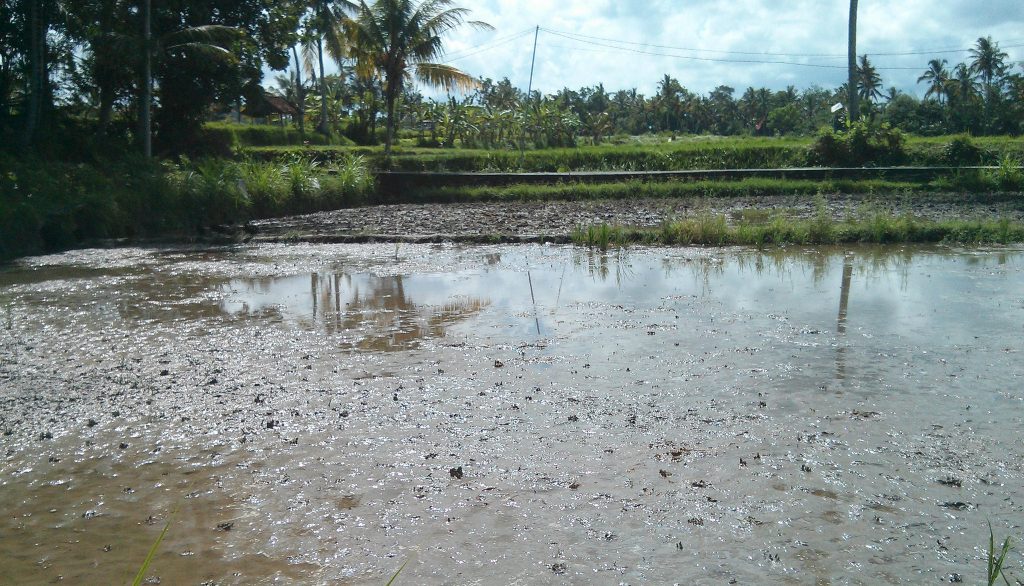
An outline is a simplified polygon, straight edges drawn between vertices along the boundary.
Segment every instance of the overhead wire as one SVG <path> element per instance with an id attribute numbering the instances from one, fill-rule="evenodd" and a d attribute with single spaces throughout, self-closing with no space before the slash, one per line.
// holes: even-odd
<path id="1" fill-rule="evenodd" d="M 531 28 L 503 37 L 498 38 L 481 45 L 461 50 L 445 56 L 444 63 L 449 63 L 470 57 L 511 43 L 530 34 L 534 33 L 535 29 Z"/>
<path id="2" fill-rule="evenodd" d="M 687 60 L 720 63 L 782 65 L 826 69 L 846 70 L 847 65 L 815 63 L 776 59 L 733 59 L 663 52 L 631 47 L 621 45 L 628 45 L 664 48 L 668 46 L 611 40 L 605 42 L 590 40 L 598 37 L 565 33 L 541 27 L 540 31 L 575 42 L 617 51 Z M 675 48 L 675 50 L 699 52 L 712 52 L 741 55 L 755 55 L 805 57 L 838 57 L 837 55 L 815 54 L 799 54 L 763 53 Z M 920 67 L 876 66 L 877 71 L 918 71 Z M 871 56 L 901 56 L 934 53 L 927 50 L 901 53 L 872 53 Z M 1024 44 L 1001 45 L 1001 48 L 1012 48 L 1024 46 Z M 565 47 L 571 50 L 584 50 L 579 48 Z M 971 49 L 961 49 L 957 51 L 967 52 Z"/>
<path id="3" fill-rule="evenodd" d="M 577 39 L 546 29 L 541 29 L 548 33 L 573 41 L 614 50 L 644 55 L 666 57 L 693 61 L 740 64 L 768 64 L 785 65 L 829 69 L 846 69 L 846 66 L 811 63 L 802 63 L 794 61 L 746 59 L 728 59 L 675 54 L 619 46 L 593 41 L 588 41 Z"/>
<path id="4" fill-rule="evenodd" d="M 757 51 L 742 51 L 674 46 L 622 40 L 557 30 L 541 27 L 542 31 L 565 37 L 576 37 L 582 41 L 582 39 L 661 49 L 708 53 L 777 57 L 830 58 L 847 58 L 847 53 L 800 53 Z M 871 52 L 872 56 L 908 56 L 926 54 L 943 53 L 970 52 L 970 48 L 957 47 L 949 48 L 925 49 L 901 52 Z M 1001 48 L 1013 48 L 1024 47 L 1024 39 L 1012 39 L 1000 45 Z"/>

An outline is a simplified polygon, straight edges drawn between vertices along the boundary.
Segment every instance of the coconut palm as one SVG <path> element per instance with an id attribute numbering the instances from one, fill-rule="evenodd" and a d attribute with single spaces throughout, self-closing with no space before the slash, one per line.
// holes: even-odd
<path id="1" fill-rule="evenodd" d="M 968 65 L 964 63 L 960 63 L 954 69 L 953 76 L 950 82 L 949 89 L 951 96 L 956 96 L 959 101 L 967 101 L 976 97 L 979 95 L 979 86 L 975 76 Z"/>
<path id="2" fill-rule="evenodd" d="M 453 0 L 374 0 L 372 5 L 360 0 L 355 18 L 348 21 L 351 51 L 357 62 L 357 73 L 364 78 L 379 77 L 383 79 L 387 126 L 384 153 L 390 154 L 395 128 L 395 105 L 405 83 L 413 79 L 446 90 L 468 90 L 479 85 L 474 78 L 454 67 L 436 62 L 444 53 L 443 36 L 465 24 L 477 29 L 493 29 L 490 25 L 477 21 L 467 21 L 468 9 L 455 6 Z"/>
<path id="3" fill-rule="evenodd" d="M 1006 62 L 1008 54 L 1000 50 L 998 43 L 994 42 L 990 36 L 977 39 L 975 47 L 970 49 L 971 62 L 970 69 L 972 73 L 979 75 L 986 88 L 990 87 L 993 82 L 1003 76 L 1007 70 Z"/>
<path id="4" fill-rule="evenodd" d="M 867 55 L 862 55 L 857 68 L 857 86 L 858 96 L 868 102 L 873 103 L 874 99 L 882 96 L 882 84 L 881 77 L 877 70 L 870 62 Z"/>
<path id="5" fill-rule="evenodd" d="M 325 80 L 324 51 L 339 65 L 348 53 L 342 28 L 346 20 L 346 13 L 353 12 L 358 8 L 356 4 L 348 0 L 307 0 L 307 18 L 305 23 L 304 52 L 307 57 L 315 56 L 319 70 L 320 118 L 317 130 L 325 135 L 329 133 L 327 101 L 327 89 Z M 312 59 L 307 59 L 308 64 Z"/>
<path id="6" fill-rule="evenodd" d="M 937 98 L 940 104 L 942 104 L 949 91 L 950 75 L 946 67 L 947 60 L 933 59 L 929 61 L 928 68 L 917 80 L 918 83 L 927 82 L 928 88 L 924 96 L 926 99 L 933 96 Z"/>
<path id="7" fill-rule="evenodd" d="M 154 40 L 151 36 L 150 21 L 150 2 L 146 1 L 145 6 L 144 18 L 146 22 L 143 43 L 144 58 L 142 103 L 140 104 L 139 125 L 144 155 L 147 159 L 152 156 L 152 121 L 151 110 L 152 106 L 153 74 L 152 66 L 154 60 L 185 56 L 210 60 L 218 60 L 232 64 L 237 62 L 237 57 L 227 48 L 245 35 L 242 31 L 234 27 L 219 25 L 205 25 L 185 28 L 167 33 Z"/>

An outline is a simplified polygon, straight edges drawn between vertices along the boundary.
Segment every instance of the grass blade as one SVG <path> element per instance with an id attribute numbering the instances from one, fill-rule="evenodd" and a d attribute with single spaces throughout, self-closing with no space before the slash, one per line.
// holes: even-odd
<path id="1" fill-rule="evenodd" d="M 997 557 L 996 552 L 994 534 L 990 521 L 989 520 L 990 538 L 987 560 L 987 582 L 988 586 L 994 586 L 1000 577 L 1002 577 L 1007 586 L 1011 585 L 1003 570 L 1004 563 L 1009 552 L 1012 547 L 1011 539 L 1008 535 L 1004 541 Z"/>
<path id="2" fill-rule="evenodd" d="M 395 572 L 385 586 L 392 586 L 392 585 L 398 577 L 400 573 L 404 570 L 404 568 L 408 562 L 408 560 L 406 560 L 399 569 Z"/>
<path id="3" fill-rule="evenodd" d="M 164 527 L 159 536 L 150 549 L 143 563 L 133 581 L 131 586 L 140 586 L 142 583 L 155 555 L 159 548 L 167 533 L 171 523 L 178 509 L 176 508 L 170 515 Z"/>

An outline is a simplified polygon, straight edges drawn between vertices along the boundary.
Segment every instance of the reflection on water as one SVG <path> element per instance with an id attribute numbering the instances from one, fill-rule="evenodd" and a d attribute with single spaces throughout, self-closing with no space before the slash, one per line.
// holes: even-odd
<path id="1" fill-rule="evenodd" d="M 1008 512 L 1021 497 L 1020 443 L 1005 440 L 1021 427 L 1019 345 L 1024 327 L 1024 252 L 921 247 L 590 251 L 566 247 L 410 248 L 423 262 L 382 261 L 372 248 L 303 247 L 164 255 L 129 273 L 50 265 L 0 272 L 0 395 L 9 394 L 0 417 L 8 457 L 0 463 L 0 503 L 9 513 L 0 525 L 0 574 L 12 583 L 94 583 L 134 571 L 177 500 L 184 504 L 156 562 L 165 583 L 384 583 L 403 557 L 419 554 L 401 576 L 410 583 L 440 583 L 454 575 L 471 582 L 551 582 L 551 563 L 591 582 L 891 582 L 889 575 L 939 579 L 971 569 L 988 511 Z M 347 351 L 318 353 L 312 377 L 296 377 L 293 360 L 320 344 Z M 920 571 L 922 554 L 938 542 L 951 553 Z M 351 357 L 347 349 L 369 352 L 417 349 L 414 353 Z M 350 362 L 371 364 L 380 376 L 335 366 Z M 248 346 L 222 356 L 217 345 L 237 340 Z M 763 563 L 757 551 L 782 552 L 782 563 Z M 428 343 L 440 337 L 460 339 L 458 347 Z M 300 268 L 288 262 L 300 255 L 317 259 Z M 939 482 L 955 473 L 957 487 Z"/>
<path id="2" fill-rule="evenodd" d="M 700 299 L 708 313 L 708 330 L 714 315 L 733 315 L 735 319 L 772 316 L 803 330 L 829 335 L 837 380 L 851 376 L 851 354 L 861 336 L 899 335 L 913 341 L 939 336 L 957 343 L 972 343 L 974 330 L 1005 327 L 1004 314 L 976 311 L 976 299 L 1009 294 L 1020 287 L 1019 263 L 1024 255 L 1020 250 L 959 251 L 930 246 L 746 250 L 620 250 L 605 252 L 575 248 L 515 247 L 459 252 L 471 260 L 457 270 L 432 274 L 376 275 L 364 269 L 312 271 L 300 275 L 228 278 L 203 268 L 224 263 L 225 253 L 211 252 L 149 258 L 146 271 L 129 271 L 123 267 L 78 269 L 74 262 L 17 268 L 0 273 L 0 301 L 19 299 L 29 305 L 51 305 L 70 320 L 81 320 L 79 313 L 87 312 L 97 324 L 118 318 L 138 323 L 188 322 L 204 326 L 222 319 L 252 319 L 322 332 L 340 347 L 370 351 L 412 349 L 425 339 L 487 331 L 514 344 L 538 337 L 558 339 L 578 330 L 571 316 L 580 307 L 630 307 L 637 311 L 673 305 L 665 300 Z M 977 278 L 988 271 L 1000 271 L 1000 279 Z M 748 328 L 768 328 L 772 324 L 751 322 Z"/>
<path id="3" fill-rule="evenodd" d="M 853 265 L 851 255 L 844 255 L 840 297 L 836 331 L 839 336 L 845 337 L 850 293 L 850 289 L 853 271 Z M 846 378 L 845 373 L 845 354 L 846 348 L 842 341 L 838 341 L 836 348 L 836 379 L 841 380 Z"/>
<path id="4" fill-rule="evenodd" d="M 220 304 L 220 310 L 234 316 L 250 316 L 293 321 L 303 327 L 319 330 L 328 335 L 340 337 L 346 345 L 362 350 L 375 351 L 414 349 L 422 339 L 443 337 L 449 325 L 478 313 L 490 303 L 482 297 L 450 293 L 443 280 L 418 277 L 358 275 L 343 273 L 313 273 L 307 276 L 232 280 L 220 288 L 225 295 Z"/>

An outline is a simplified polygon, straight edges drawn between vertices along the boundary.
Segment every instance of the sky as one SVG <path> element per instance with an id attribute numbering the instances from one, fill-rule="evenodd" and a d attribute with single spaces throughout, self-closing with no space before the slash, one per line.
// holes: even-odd
<path id="1" fill-rule="evenodd" d="M 469 18 L 490 23 L 496 30 L 483 32 L 465 27 L 447 37 L 445 61 L 475 76 L 499 80 L 507 76 L 516 87 L 527 89 L 535 27 L 540 25 L 533 88 L 548 93 L 603 83 L 606 91 L 635 88 L 650 96 L 666 73 L 692 91 L 705 94 L 720 84 L 734 87 L 739 95 L 748 86 L 783 89 L 790 84 L 802 89 L 815 85 L 833 89 L 846 80 L 848 0 L 464 0 L 456 3 L 472 10 Z M 1018 0 L 860 0 L 858 23 L 858 54 L 866 54 L 879 71 L 884 84 L 920 97 L 927 88 L 915 82 L 932 58 L 947 58 L 950 68 L 970 58 L 966 50 L 981 36 L 992 36 L 1015 64 L 1024 60 L 1024 3 Z M 438 95 L 421 88 L 425 95 Z"/>

